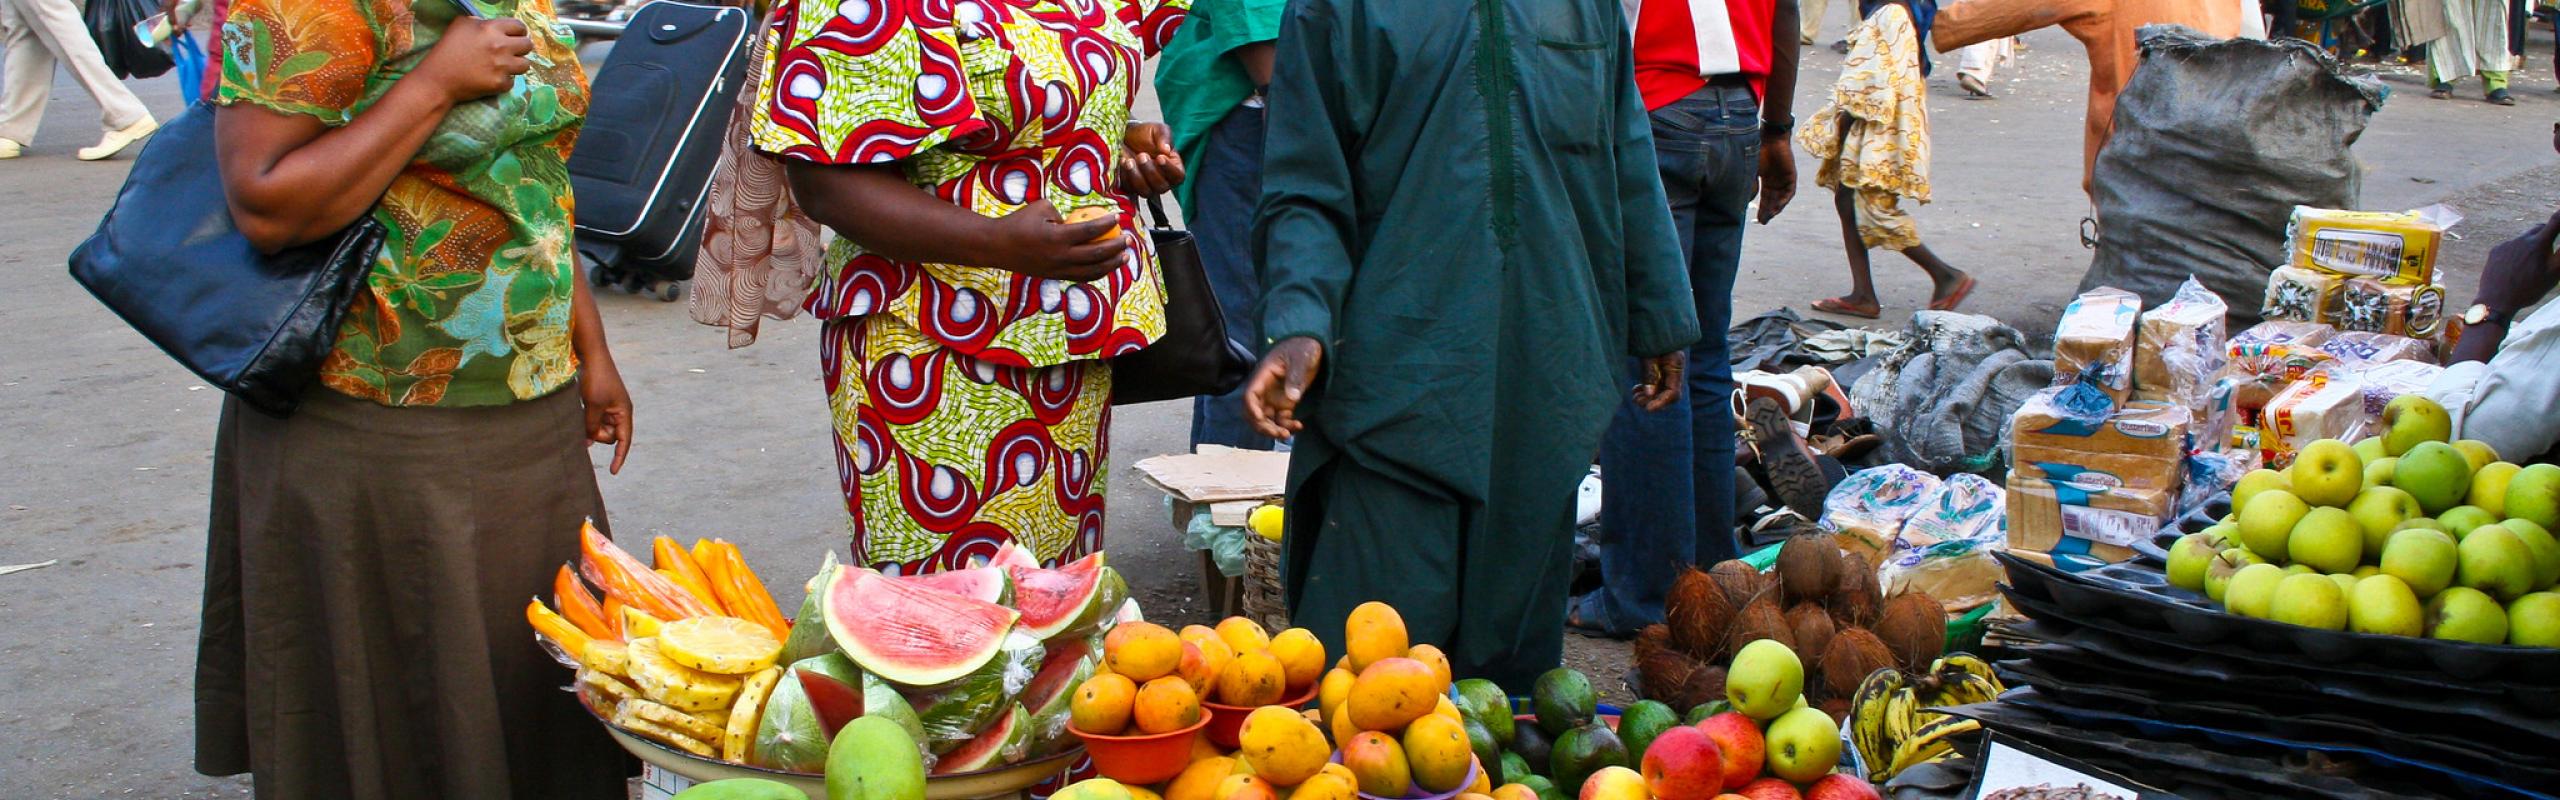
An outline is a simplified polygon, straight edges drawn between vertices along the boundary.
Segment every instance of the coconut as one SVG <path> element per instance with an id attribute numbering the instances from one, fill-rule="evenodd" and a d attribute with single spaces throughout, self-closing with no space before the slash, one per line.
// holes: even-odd
<path id="1" fill-rule="evenodd" d="M 1794 643 L 1791 630 L 1774 596 L 1765 594 L 1746 605 L 1737 615 L 1729 634 L 1713 661 L 1721 662 L 1748 643 L 1762 639 L 1774 640 L 1793 649 Z"/>
<path id="2" fill-rule="evenodd" d="M 1680 692 L 1680 702 L 1673 704 L 1683 711 L 1726 698 L 1726 672 L 1721 666 L 1705 665 L 1694 671 Z"/>
<path id="3" fill-rule="evenodd" d="M 1873 632 L 1891 651 L 1897 664 L 1909 672 L 1923 672 L 1942 654 L 1947 630 L 1945 613 L 1940 603 L 1923 591 L 1911 590 L 1887 599 Z"/>
<path id="4" fill-rule="evenodd" d="M 1719 562 L 1710 569 L 1710 576 L 1723 592 L 1729 604 L 1737 610 L 1757 597 L 1765 587 L 1766 577 L 1751 565 L 1738 559 Z"/>
<path id="5" fill-rule="evenodd" d="M 1827 535 L 1799 535 L 1790 538 L 1783 544 L 1776 562 L 1776 570 L 1786 603 L 1799 603 L 1809 600 L 1818 600 L 1830 594 L 1839 570 L 1839 551 Z"/>
<path id="6" fill-rule="evenodd" d="M 1877 635 L 1865 629 L 1852 627 L 1839 630 L 1832 638 L 1831 647 L 1821 657 L 1819 671 L 1823 686 L 1830 697 L 1848 697 L 1854 695 L 1865 678 L 1876 670 L 1895 666 L 1895 655 Z"/>
<path id="7" fill-rule="evenodd" d="M 1692 568 L 1686 570 L 1675 580 L 1665 601 L 1665 619 L 1668 624 L 1668 644 L 1696 658 L 1703 658 L 1712 654 L 1731 626 L 1736 608 L 1707 574 Z"/>
<path id="8" fill-rule="evenodd" d="M 1794 647 L 1801 658 L 1808 662 L 1818 659 L 1827 649 L 1835 631 L 1835 627 L 1825 608 L 1816 603 L 1806 602 L 1789 609 L 1785 614 Z"/>
<path id="9" fill-rule="evenodd" d="M 1834 590 L 1825 602 L 1838 627 L 1872 625 L 1881 611 L 1883 601 L 1876 569 L 1862 554 L 1850 553 L 1842 557 L 1840 574 L 1835 577 Z"/>
<path id="10" fill-rule="evenodd" d="M 1640 662 L 1650 653 L 1669 649 L 1668 640 L 1669 636 L 1667 626 L 1663 624 L 1653 624 L 1641 629 L 1631 643 L 1631 656 L 1634 661 Z"/>

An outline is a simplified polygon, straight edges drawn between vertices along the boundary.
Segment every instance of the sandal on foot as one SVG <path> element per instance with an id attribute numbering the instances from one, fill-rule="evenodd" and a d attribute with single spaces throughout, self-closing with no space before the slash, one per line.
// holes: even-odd
<path id="1" fill-rule="evenodd" d="M 1621 640 L 1633 638 L 1635 630 L 1618 630 L 1608 625 L 1608 614 L 1602 609 L 1605 604 L 1604 589 L 1591 591 L 1571 602 L 1566 623 L 1569 631 L 1588 637 Z"/>
<path id="2" fill-rule="evenodd" d="M 1943 298 L 1933 300 L 1927 308 L 1936 311 L 1955 311 L 1975 288 L 1977 282 L 1973 276 L 1967 274 L 1962 277 L 1953 290 Z"/>
<path id="3" fill-rule="evenodd" d="M 1880 305 L 1872 303 L 1861 306 L 1852 303 L 1843 297 L 1834 297 L 1814 301 L 1811 305 L 1812 309 L 1819 312 L 1865 319 L 1878 319 L 1880 315 Z"/>

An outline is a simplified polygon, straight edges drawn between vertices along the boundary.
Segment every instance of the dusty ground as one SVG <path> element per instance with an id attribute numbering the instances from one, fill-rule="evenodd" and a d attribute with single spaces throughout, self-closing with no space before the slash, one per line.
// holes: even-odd
<path id="1" fill-rule="evenodd" d="M 1 798 L 247 797 L 245 780 L 199 778 L 189 768 L 189 696 L 209 449 L 217 398 L 96 305 L 63 275 L 63 256 L 91 229 L 122 177 L 125 162 L 78 164 L 68 154 L 94 136 L 95 106 L 66 81 L 30 154 L 0 170 L 0 379 L 0 563 L 58 562 L 0 579 Z M 639 404 L 639 445 L 626 472 L 603 483 L 623 532 L 721 535 L 742 542 L 755 566 L 788 595 L 825 549 L 845 544 L 809 324 L 774 323 L 756 347 L 724 351 L 718 332 L 689 323 L 681 307 L 624 296 L 602 298 L 619 359 Z M 2083 72 L 2076 43 L 2048 31 L 2027 38 L 2033 50 L 1995 82 L 1998 100 L 1965 101 L 1942 74 L 1933 96 L 1938 202 L 1918 212 L 1926 237 L 1948 259 L 1987 278 L 1969 308 L 2035 331 L 2049 326 L 2088 261 L 2075 232 L 2086 205 L 2078 189 Z M 2456 298 L 2467 298 L 2480 253 L 2551 209 L 2556 166 L 2545 127 L 2555 118 L 2547 32 L 2535 30 L 2517 108 L 2427 99 L 2411 76 L 2391 77 L 2395 95 L 2356 149 L 2368 168 L 2364 206 L 2389 210 L 2450 201 L 2469 217 L 2445 259 Z M 1184 449 L 1188 407 L 1173 404 L 1128 408 L 1116 415 L 1110 549 L 1156 617 L 1200 620 L 1193 556 L 1178 546 L 1158 499 L 1125 471 L 1136 458 Z M 1809 198 L 1748 239 L 1737 317 L 1842 290 L 1836 221 L 1820 198 Z M 1878 257 L 1890 326 L 1922 302 L 1926 282 L 1890 256 Z M 1575 638 L 1568 658 L 1612 688 L 1624 657 L 1620 647 Z M 1806 98 L 1828 82 L 1838 58 L 1819 48 L 1807 56 Z M 164 115 L 178 107 L 172 79 L 138 85 Z M 1826 42 L 1846 21 L 1836 3 Z"/>

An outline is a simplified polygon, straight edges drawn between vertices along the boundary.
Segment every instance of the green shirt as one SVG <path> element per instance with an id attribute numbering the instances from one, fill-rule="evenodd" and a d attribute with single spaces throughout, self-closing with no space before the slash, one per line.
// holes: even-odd
<path id="1" fill-rule="evenodd" d="M 1288 0 L 1196 0 L 1187 20 L 1161 54 L 1156 76 L 1158 97 L 1176 149 L 1190 173 L 1196 174 L 1205 152 L 1207 132 L 1253 93 L 1255 85 L 1242 64 L 1229 53 L 1246 45 L 1277 40 Z M 1187 180 L 1175 188 L 1175 200 L 1188 211 L 1194 201 L 1192 183 Z"/>

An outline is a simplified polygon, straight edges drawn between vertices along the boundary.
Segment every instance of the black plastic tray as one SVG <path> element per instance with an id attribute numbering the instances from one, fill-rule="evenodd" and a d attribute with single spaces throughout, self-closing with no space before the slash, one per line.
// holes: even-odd
<path id="1" fill-rule="evenodd" d="M 2323 662 L 2340 663 L 2361 660 L 2377 664 L 2434 669 L 2467 680 L 2501 677 L 2524 685 L 2560 688 L 2560 649 L 2481 644 L 2314 629 L 2227 613 L 2203 595 L 2168 585 L 2162 571 L 2141 562 L 2127 562 L 2078 573 L 2063 572 L 2003 553 L 1997 553 L 2014 586 L 2037 580 L 2063 612 L 2084 617 L 2110 617 L 2153 628 L 2165 628 L 2198 643 L 2234 643 L 2273 654 L 2298 654 Z"/>
<path id="2" fill-rule="evenodd" d="M 2344 759 L 2364 762 L 2374 770 L 2357 776 L 2358 783 L 2373 783 L 2384 774 L 2421 786 L 2457 789 L 2457 797 L 2518 797 L 2536 800 L 2560 800 L 2557 796 L 2484 776 L 2372 749 L 2171 722 L 2135 715 L 2077 707 L 2030 689 L 2003 698 L 2003 704 L 2023 706 L 2046 714 L 2059 721 L 2092 728 L 2129 727 L 2142 736 L 2155 741 L 2203 740 L 2221 747 L 2268 747 L 2325 753 Z"/>
<path id="3" fill-rule="evenodd" d="M 2404 780 L 2377 780 L 2377 776 L 2348 777 L 2323 774 L 2285 764 L 2280 759 L 2289 752 L 2271 745 L 2235 746 L 2139 736 L 2127 726 L 2094 725 L 2062 719 L 2008 698 L 2030 690 L 2020 689 L 2003 696 L 2003 701 L 1937 709 L 1976 720 L 1989 729 L 2106 766 L 2111 762 L 2133 766 L 2114 768 L 2121 773 L 2144 779 L 2161 775 L 2189 775 L 2230 788 L 2233 797 L 2266 798 L 2333 798 L 2337 800 L 2400 800 L 2413 797 L 2455 797 L 2447 792 L 2419 788 Z"/>

